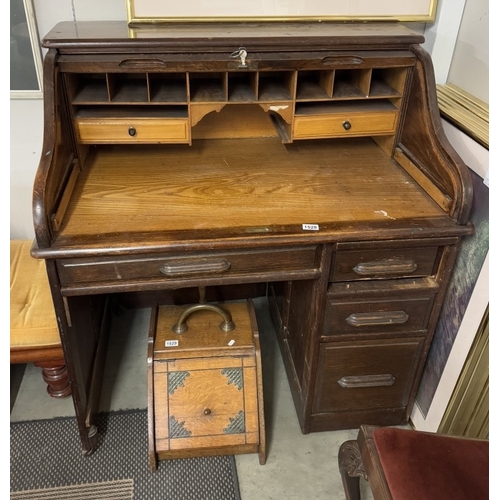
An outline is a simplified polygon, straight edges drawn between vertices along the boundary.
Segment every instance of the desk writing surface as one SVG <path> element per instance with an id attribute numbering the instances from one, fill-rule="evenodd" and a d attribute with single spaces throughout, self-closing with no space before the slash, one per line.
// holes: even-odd
<path id="1" fill-rule="evenodd" d="M 321 224 L 334 222 L 391 220 L 444 217 L 443 212 L 413 180 L 370 139 L 304 141 L 285 146 L 278 138 L 197 140 L 191 145 L 147 146 L 102 146 L 94 149 L 88 157 L 73 194 L 59 235 L 65 239 L 86 236 L 98 238 L 105 234 L 148 232 L 204 231 L 237 228 L 268 228 L 271 232 L 273 226 L 297 226 L 297 231 L 302 231 L 302 224 Z"/>

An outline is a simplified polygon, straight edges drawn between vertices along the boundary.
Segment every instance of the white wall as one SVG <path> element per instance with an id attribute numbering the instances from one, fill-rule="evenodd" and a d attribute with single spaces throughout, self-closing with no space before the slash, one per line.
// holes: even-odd
<path id="1" fill-rule="evenodd" d="M 430 432 L 436 432 L 440 424 L 474 340 L 485 311 L 490 301 L 489 286 L 489 253 L 488 253 L 479 275 L 464 315 L 461 322 L 454 342 L 430 406 L 425 417 L 417 405 L 413 407 L 411 418 L 413 426 L 418 430 Z M 469 168 L 483 178 L 486 185 L 489 185 L 489 151 L 480 145 L 453 125 L 443 120 L 443 128 L 451 144 Z"/>
<path id="2" fill-rule="evenodd" d="M 435 22 L 426 26 L 424 34 L 426 38 L 424 48 L 431 54 L 434 66 L 435 76 L 437 85 L 446 83 L 459 31 L 464 8 L 467 0 L 438 0 L 438 5 Z M 477 0 L 469 0 L 474 2 Z"/>
<path id="3" fill-rule="evenodd" d="M 436 22 L 426 26 L 425 32 L 426 40 L 424 47 L 432 54 L 437 84 L 451 82 L 489 104 L 489 9 L 489 0 L 438 0 L 438 5 Z"/>
<path id="4" fill-rule="evenodd" d="M 11 107 L 10 115 L 10 239 L 31 239 L 34 235 L 31 210 L 33 181 L 40 156 L 43 134 L 43 101 L 39 99 L 21 100 L 10 100 Z"/>
<path id="5" fill-rule="evenodd" d="M 32 187 L 41 152 L 43 132 L 43 104 L 41 100 L 29 99 L 25 100 L 11 99 L 10 104 L 10 239 L 25 238 L 30 239 L 34 237 L 31 209 Z M 39 36 L 41 40 L 55 24 L 61 21 L 116 20 L 127 20 L 125 0 L 33 0 L 33 4 L 38 27 Z"/>
<path id="6" fill-rule="evenodd" d="M 448 82 L 452 83 L 489 104 L 489 0 L 470 0 L 466 3 L 448 76 Z"/>
<path id="7" fill-rule="evenodd" d="M 37 21 L 39 33 L 41 38 L 47 34 L 57 22 L 64 21 L 80 21 L 103 20 L 126 20 L 126 0 L 33 0 Z"/>
<path id="8" fill-rule="evenodd" d="M 433 58 L 437 83 L 452 83 L 489 104 L 489 0 L 440 0 L 440 9 L 438 21 L 426 31 L 428 48 Z M 443 417 L 487 306 L 490 300 L 489 287 L 489 253 L 488 253 L 468 305 L 429 409 L 425 417 L 416 404 L 413 409 L 411 420 L 416 429 L 432 432 L 437 430 Z M 488 187 L 490 182 L 489 165 L 489 151 L 478 144 L 453 125 L 443 120 L 443 129 L 451 144 L 469 167 L 486 181 Z"/>

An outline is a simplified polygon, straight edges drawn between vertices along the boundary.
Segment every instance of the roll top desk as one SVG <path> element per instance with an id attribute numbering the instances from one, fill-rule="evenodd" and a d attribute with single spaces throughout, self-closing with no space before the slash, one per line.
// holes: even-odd
<path id="1" fill-rule="evenodd" d="M 404 424 L 408 420 L 461 239 L 473 231 L 468 221 L 472 190 L 467 167 L 450 146 L 441 128 L 430 56 L 420 47 L 424 37 L 399 24 L 265 23 L 208 23 L 130 28 L 123 22 L 59 23 L 45 38 L 44 97 L 45 126 L 43 148 L 34 186 L 33 209 L 36 240 L 31 254 L 45 259 L 67 364 L 83 452 L 88 454 L 98 447 L 96 421 L 113 297 L 128 292 L 140 297 L 162 292 L 204 289 L 232 290 L 244 296 L 250 284 L 267 294 L 302 433 L 357 427 L 361 424 L 384 425 Z"/>

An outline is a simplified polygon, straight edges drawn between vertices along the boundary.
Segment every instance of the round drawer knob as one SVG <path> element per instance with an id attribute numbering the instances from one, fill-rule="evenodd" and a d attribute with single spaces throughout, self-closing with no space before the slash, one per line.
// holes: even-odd
<path id="1" fill-rule="evenodd" d="M 133 137 L 134 136 L 136 135 L 136 129 L 134 127 L 130 127 L 128 130 L 129 135 Z"/>
<path id="2" fill-rule="evenodd" d="M 342 125 L 345 130 L 350 130 L 351 128 L 351 124 L 348 120 L 344 121 Z"/>
<path id="3" fill-rule="evenodd" d="M 207 407 L 204 411 L 204 415 L 209 415 L 211 414 L 211 410 L 208 408 Z"/>

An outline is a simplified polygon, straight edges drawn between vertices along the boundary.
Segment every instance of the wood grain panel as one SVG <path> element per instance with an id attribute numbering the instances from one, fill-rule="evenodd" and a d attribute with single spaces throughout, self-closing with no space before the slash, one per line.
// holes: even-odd
<path id="1" fill-rule="evenodd" d="M 116 234 L 143 231 L 200 231 L 227 228 L 261 229 L 272 233 L 273 226 L 292 225 L 301 233 L 303 223 L 359 222 L 397 222 L 401 219 L 412 220 L 428 217 L 444 217 L 443 212 L 403 170 L 389 158 L 369 139 L 309 141 L 287 146 L 275 138 L 248 139 L 198 140 L 190 147 L 178 145 L 163 146 L 98 147 L 87 162 L 72 196 L 61 230 L 63 236 Z"/>

